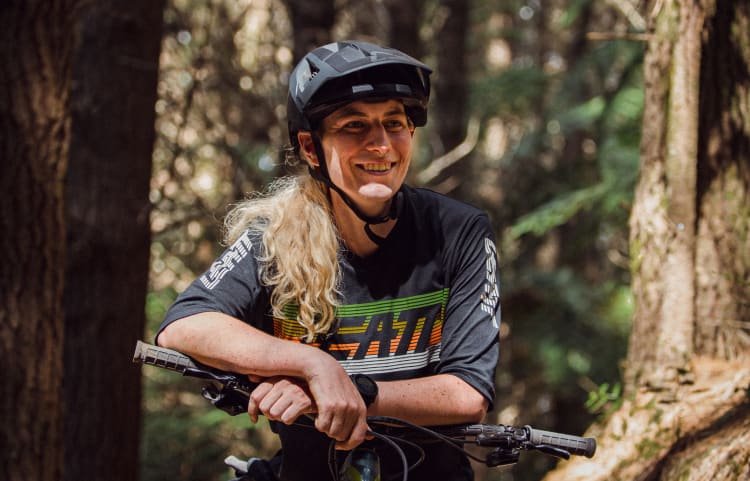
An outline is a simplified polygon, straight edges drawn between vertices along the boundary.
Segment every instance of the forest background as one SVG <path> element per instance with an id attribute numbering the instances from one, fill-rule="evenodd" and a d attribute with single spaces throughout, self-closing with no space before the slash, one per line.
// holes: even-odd
<path id="1" fill-rule="evenodd" d="M 627 218 L 638 170 L 639 132 L 643 101 L 642 74 L 643 42 L 620 38 L 592 40 L 590 32 L 628 33 L 634 28 L 616 6 L 585 2 L 536 5 L 524 2 L 330 2 L 290 5 L 316 11 L 305 15 L 302 34 L 310 36 L 300 50 L 335 39 L 369 39 L 396 46 L 435 67 L 429 125 L 418 134 L 419 146 L 408 182 L 443 192 L 488 210 L 498 233 L 504 324 L 501 332 L 502 358 L 497 378 L 498 408 L 489 419 L 507 424 L 528 424 L 580 434 L 619 387 L 618 363 L 624 355 L 632 307 L 628 284 Z M 284 172 L 286 78 L 297 58 L 289 14 L 276 2 L 178 2 L 167 6 L 157 109 L 157 132 L 151 195 L 154 204 L 151 285 L 147 309 L 152 330 L 175 295 L 208 266 L 220 247 L 220 220 L 228 205 Z M 196 479 L 208 479 L 226 452 L 268 455 L 276 446 L 265 430 L 251 431 L 253 450 L 248 450 L 248 419 L 227 420 L 223 413 L 195 408 L 204 405 L 194 382 L 177 391 L 173 376 L 147 371 L 143 469 L 146 480 L 166 479 L 173 472 L 192 472 Z M 545 457 L 530 456 L 515 470 L 515 479 L 535 479 L 552 465 Z M 587 409 L 590 391 L 597 394 Z"/>
<path id="2" fill-rule="evenodd" d="M 231 477 L 221 461 L 228 454 L 270 456 L 279 446 L 266 426 L 210 408 L 194 380 L 129 364 L 136 339 L 150 340 L 170 303 L 223 250 L 221 221 L 229 206 L 294 168 L 286 164 L 286 80 L 300 54 L 329 41 L 351 38 L 381 42 L 401 49 L 435 68 L 429 122 L 417 135 L 418 147 L 408 182 L 475 204 L 488 212 L 498 235 L 503 313 L 496 407 L 486 421 L 580 434 L 586 431 L 619 442 L 627 431 L 621 413 L 636 427 L 635 407 L 652 414 L 643 422 L 660 429 L 632 439 L 644 469 L 631 479 L 671 479 L 668 458 L 720 429 L 747 426 L 748 369 L 732 364 L 748 350 L 748 128 L 747 2 L 592 0 L 521 1 L 393 0 L 304 1 L 292 0 L 177 0 L 128 2 L 71 0 L 15 2 L 0 6 L 3 32 L 2 112 L 3 191 L 14 194 L 3 204 L 4 242 L 2 352 L 9 365 L 36 366 L 6 376 L 2 446 L 4 479 L 72 479 L 87 478 L 218 480 Z M 643 315 L 653 298 L 659 306 L 681 307 L 668 296 L 675 284 L 643 274 L 653 262 L 688 267 L 686 284 L 724 286 L 736 310 L 711 317 L 703 332 L 690 311 L 690 330 L 669 321 L 671 311 Z M 700 388 L 725 404 L 696 433 L 671 436 L 684 425 L 672 422 L 667 438 L 661 430 L 681 386 L 695 386 L 692 353 L 711 354 L 715 373 L 737 373 L 720 394 Z M 733 243 L 714 257 L 735 259 L 735 266 L 712 273 L 726 284 L 701 278 L 695 262 L 672 262 L 670 240 L 685 232 L 700 238 L 700 218 L 725 219 L 716 212 L 731 213 L 721 233 Z M 657 231 L 638 223 L 661 216 L 657 210 L 680 192 L 677 179 L 686 179 L 694 213 L 655 240 L 643 236 Z M 538 480 L 556 464 L 542 455 L 524 455 L 517 466 L 490 470 L 477 466 L 477 480 Z M 722 119 L 729 151 L 697 141 Z M 718 212 L 699 208 L 714 178 L 722 179 Z M 647 323 L 658 323 L 674 342 L 663 357 L 651 343 L 665 339 Z M 747 450 L 728 455 L 738 477 L 747 471 Z M 685 107 L 707 112 L 705 128 L 678 114 Z M 700 72 L 730 64 L 722 80 L 705 81 Z M 661 181 L 666 187 L 660 201 L 650 203 L 646 191 Z M 653 87 L 665 71 L 677 71 L 676 80 L 660 90 Z M 678 163 L 667 161 L 677 145 L 694 146 Z M 586 464 L 625 459 L 612 448 Z M 698 78 L 725 95 L 698 95 Z M 710 35 L 726 26 L 730 50 Z M 719 60 L 703 55 L 705 50 L 728 54 Z M 648 184 L 654 164 L 665 168 Z M 643 392 L 660 396 L 640 403 Z M 650 255 L 650 245 L 668 246 Z M 53 452 L 44 464 L 37 455 Z"/>
<path id="3" fill-rule="evenodd" d="M 397 47 L 435 67 L 429 125 L 418 134 L 419 145 L 408 182 L 433 189 L 487 209 L 498 233 L 504 323 L 501 332 L 502 358 L 497 378 L 498 408 L 489 419 L 507 424 L 528 424 L 580 434 L 619 387 L 618 363 L 624 355 L 632 307 L 628 284 L 626 223 L 638 169 L 639 132 L 643 101 L 642 74 L 643 42 L 616 36 L 635 29 L 616 5 L 591 2 L 528 3 L 524 2 L 289 2 L 288 9 L 305 9 L 301 31 L 291 25 L 287 8 L 277 2 L 176 2 L 167 5 L 157 108 L 157 135 L 151 191 L 153 240 L 148 340 L 173 297 L 208 266 L 220 247 L 220 221 L 228 205 L 284 172 L 286 79 L 299 54 L 332 39 L 370 39 Z M 265 430 L 251 431 L 252 449 L 248 447 L 248 422 L 205 408 L 194 382 L 176 390 L 174 376 L 147 371 L 143 480 L 165 479 L 173 472 L 191 472 L 196 479 L 208 479 L 226 452 L 268 456 L 276 446 Z M 515 469 L 517 479 L 535 479 L 552 464 L 542 456 L 526 456 L 526 462 Z M 590 39 L 591 31 L 615 34 L 610 40 Z M 294 35 L 308 36 L 299 46 Z"/>

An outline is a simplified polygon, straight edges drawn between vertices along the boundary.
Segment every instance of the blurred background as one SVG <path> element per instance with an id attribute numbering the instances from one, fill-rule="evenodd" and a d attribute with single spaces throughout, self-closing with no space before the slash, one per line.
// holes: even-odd
<path id="1" fill-rule="evenodd" d="M 428 125 L 417 133 L 418 146 L 407 183 L 441 192 L 487 210 L 497 233 L 503 315 L 495 410 L 488 415 L 488 421 L 580 434 L 596 419 L 618 405 L 622 380 L 619 363 L 625 356 L 633 306 L 629 286 L 627 222 L 638 170 L 643 87 L 644 21 L 628 1 L 554 0 L 459 1 L 453 0 L 170 0 L 166 1 L 159 68 L 156 132 L 150 188 L 152 240 L 145 339 L 150 341 L 170 302 L 222 252 L 222 220 L 230 205 L 290 171 L 283 161 L 288 143 L 285 120 L 287 77 L 300 55 L 314 46 L 342 39 L 371 40 L 398 48 L 434 67 Z M 254 427 L 246 416 L 231 417 L 211 407 L 200 395 L 200 382 L 156 369 L 145 369 L 141 468 L 141 481 L 182 480 L 220 481 L 230 477 L 221 460 L 229 453 L 242 457 L 272 455 L 279 446 L 264 422 Z M 555 465 L 549 457 L 526 454 L 517 466 L 478 472 L 477 480 L 536 481 Z"/>

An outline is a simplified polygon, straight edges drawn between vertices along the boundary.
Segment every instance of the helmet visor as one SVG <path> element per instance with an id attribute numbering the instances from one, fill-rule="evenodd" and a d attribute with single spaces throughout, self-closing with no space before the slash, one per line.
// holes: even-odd
<path id="1" fill-rule="evenodd" d="M 359 100 L 368 99 L 399 99 L 403 101 L 407 111 L 415 125 L 420 126 L 426 122 L 426 105 L 429 92 L 429 82 L 420 69 L 408 66 L 398 65 L 381 65 L 376 67 L 358 71 L 348 75 L 328 81 L 313 97 L 304 110 L 304 114 L 312 123 L 316 123 L 343 105 Z"/>

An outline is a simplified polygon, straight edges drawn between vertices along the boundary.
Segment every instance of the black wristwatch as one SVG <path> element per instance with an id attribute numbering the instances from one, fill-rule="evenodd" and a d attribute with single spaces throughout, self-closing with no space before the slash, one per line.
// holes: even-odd
<path id="1" fill-rule="evenodd" d="M 362 397 L 366 406 L 370 406 L 375 400 L 378 394 L 378 387 L 375 381 L 367 375 L 359 373 L 356 373 L 349 376 Z"/>

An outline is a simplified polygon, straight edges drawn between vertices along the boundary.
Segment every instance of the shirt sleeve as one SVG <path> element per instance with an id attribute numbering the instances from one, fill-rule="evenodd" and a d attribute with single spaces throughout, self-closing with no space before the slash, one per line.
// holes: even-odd
<path id="1" fill-rule="evenodd" d="M 252 238 L 247 231 L 239 238 L 216 259 L 206 272 L 192 282 L 185 291 L 181 293 L 169 309 L 157 332 L 156 337 L 171 323 L 188 316 L 204 312 L 218 312 L 226 314 L 262 328 L 262 320 L 268 309 L 267 296 L 259 281 L 257 256 L 260 246 L 260 240 Z"/>
<path id="2" fill-rule="evenodd" d="M 449 298 L 447 303 L 443 331 L 440 361 L 437 368 L 438 372 L 456 375 L 479 391 L 493 404 L 495 392 L 494 388 L 495 372 L 499 354 L 498 334 L 501 317 L 496 249 L 494 236 L 487 216 L 481 213 L 459 227 L 456 237 L 446 253 L 446 265 L 452 266 Z"/>

